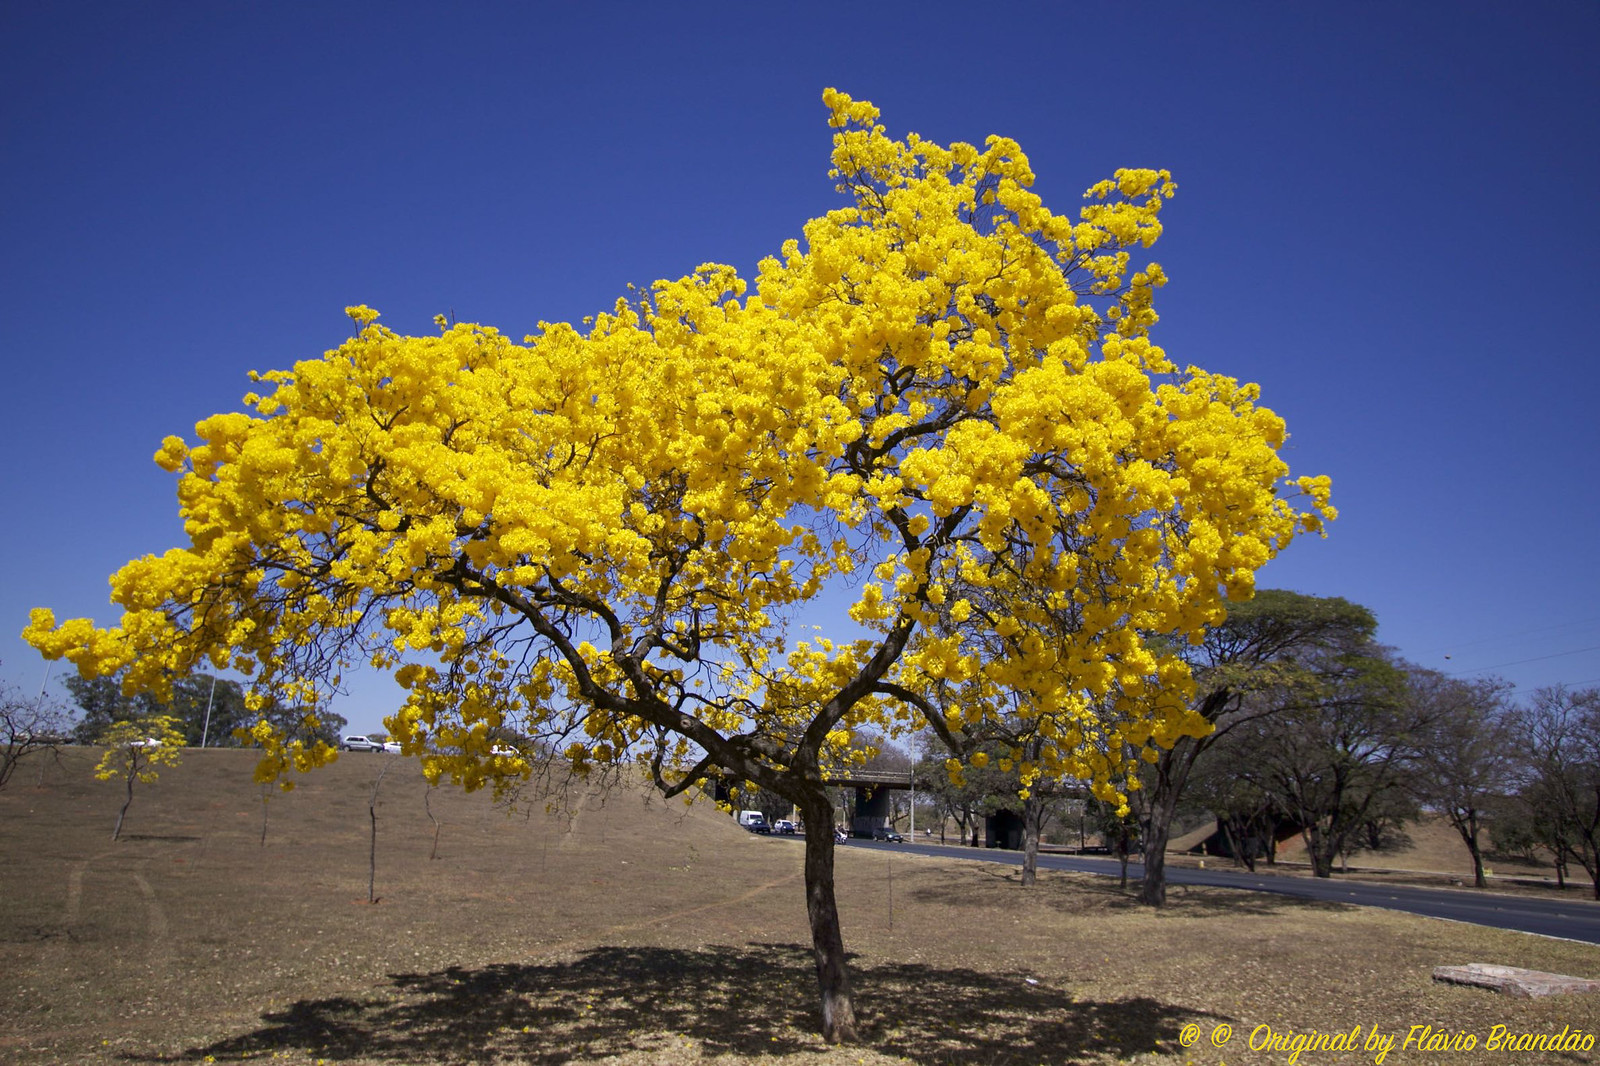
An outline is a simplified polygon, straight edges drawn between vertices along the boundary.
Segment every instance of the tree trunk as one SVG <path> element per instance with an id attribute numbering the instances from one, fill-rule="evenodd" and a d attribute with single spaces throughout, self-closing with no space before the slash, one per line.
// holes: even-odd
<path id="1" fill-rule="evenodd" d="M 386 759 L 383 766 L 375 780 L 369 800 L 370 834 L 369 857 L 369 884 L 368 903 L 375 903 L 376 835 L 377 830 L 376 805 L 382 781 L 388 770 L 393 764 L 393 760 Z"/>
<path id="2" fill-rule="evenodd" d="M 822 1010 L 822 1034 L 828 1043 L 853 1042 L 858 1037 L 834 888 L 834 841 L 832 832 L 807 832 L 805 839 L 805 875 L 808 917 L 811 929 Z M 824 794 L 806 798 L 802 806 L 807 826 L 823 826 L 831 823 L 831 807 Z"/>
<path id="3" fill-rule="evenodd" d="M 1144 850 L 1144 874 L 1138 897 L 1140 903 L 1154 907 L 1163 907 L 1166 901 L 1164 864 L 1166 845 L 1165 834 L 1161 840 L 1157 841 L 1146 840 Z"/>
<path id="4" fill-rule="evenodd" d="M 1159 788 L 1156 795 L 1149 797 L 1148 815 L 1145 822 L 1142 843 L 1144 863 L 1143 877 L 1138 897 L 1140 903 L 1154 907 L 1162 907 L 1166 903 L 1164 858 L 1170 836 L 1172 815 L 1177 797 L 1175 789 Z"/>
<path id="5" fill-rule="evenodd" d="M 430 861 L 437 859 L 437 847 L 441 826 L 437 818 L 431 812 L 431 794 L 435 787 L 431 785 L 425 792 L 425 808 L 427 815 L 434 827 L 432 846 L 429 857 Z"/>
<path id="6" fill-rule="evenodd" d="M 114 843 L 119 840 L 126 812 L 130 807 L 133 797 L 134 773 L 130 771 L 127 778 L 126 799 L 120 810 L 114 827 L 113 838 Z"/>
<path id="7" fill-rule="evenodd" d="M 1024 828 L 1022 877 L 1021 882 L 1024 887 L 1036 884 L 1041 823 L 1043 819 L 1043 800 L 1035 795 L 1030 795 L 1024 802 L 1023 816 Z"/>
<path id="8" fill-rule="evenodd" d="M 1219 821 L 1235 861 L 1251 872 L 1255 872 L 1255 844 L 1260 830 L 1254 818 L 1243 818 L 1234 813 Z"/>
<path id="9" fill-rule="evenodd" d="M 1320 878 L 1331 878 L 1334 857 L 1337 852 L 1336 845 L 1314 824 L 1308 828 L 1307 851 L 1313 870 L 1314 876 Z"/>
<path id="10" fill-rule="evenodd" d="M 369 862 L 369 885 L 368 900 L 369 904 L 375 903 L 375 873 L 376 851 L 376 831 L 377 823 L 376 818 L 375 805 L 369 805 L 370 829 Z"/>
<path id="11" fill-rule="evenodd" d="M 1478 838 L 1479 829 L 1476 811 L 1469 810 L 1459 817 L 1452 815 L 1451 819 L 1468 850 L 1472 858 L 1474 867 L 1474 883 L 1476 888 L 1485 889 L 1487 885 L 1481 849 Z"/>

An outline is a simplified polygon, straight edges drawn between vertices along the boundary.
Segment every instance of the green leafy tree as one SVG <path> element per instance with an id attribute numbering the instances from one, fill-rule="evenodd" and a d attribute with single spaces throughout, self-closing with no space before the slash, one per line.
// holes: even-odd
<path id="1" fill-rule="evenodd" d="M 79 719 L 74 731 L 74 739 L 81 744 L 96 744 L 113 723 L 159 714 L 159 705 L 153 696 L 147 693 L 139 693 L 131 696 L 124 694 L 119 673 L 108 675 L 100 675 L 90 678 L 77 675 L 66 676 L 64 683 L 79 712 Z"/>
<path id="2" fill-rule="evenodd" d="M 1407 700 L 1406 673 L 1385 649 L 1363 645 L 1319 658 L 1313 665 L 1315 687 L 1297 680 L 1293 699 L 1286 699 L 1278 711 L 1235 730 L 1242 742 L 1240 771 L 1273 797 L 1274 804 L 1302 828 L 1315 877 L 1331 877 L 1335 858 L 1349 850 L 1352 839 L 1367 831 L 1411 782 L 1430 721 L 1430 709 L 1414 707 Z"/>
<path id="3" fill-rule="evenodd" d="M 1207 631 L 1202 643 L 1186 651 L 1199 687 L 1193 706 L 1196 714 L 1213 727 L 1207 734 L 1179 736 L 1170 748 L 1160 749 L 1139 769 L 1140 788 L 1128 797 L 1139 822 L 1144 864 L 1139 900 L 1150 906 L 1163 906 L 1166 898 L 1165 857 L 1172 825 L 1197 760 L 1235 729 L 1296 706 L 1316 704 L 1321 688 L 1315 670 L 1330 655 L 1371 640 L 1377 625 L 1371 611 L 1336 597 L 1321 598 L 1280 590 L 1259 590 L 1252 600 L 1231 606 L 1225 622 Z"/>
<path id="4" fill-rule="evenodd" d="M 247 708 L 243 687 L 238 681 L 201 673 L 173 679 L 170 699 L 162 700 L 147 690 L 129 695 L 124 691 L 125 670 L 93 678 L 69 676 L 65 683 L 82 716 L 74 732 L 81 743 L 94 743 L 113 722 L 150 718 L 161 715 L 174 719 L 187 747 L 239 746 L 236 730 L 254 725 L 260 713 Z M 267 717 L 281 717 L 268 708 Z"/>
<path id="5" fill-rule="evenodd" d="M 1269 863 L 1275 863 L 1279 829 L 1283 817 L 1272 797 L 1258 782 L 1239 772 L 1240 760 L 1244 758 L 1244 735 L 1240 734 L 1238 744 L 1227 734 L 1196 757 L 1185 791 L 1185 800 L 1213 815 L 1233 860 L 1254 872 L 1258 858 L 1266 857 Z"/>

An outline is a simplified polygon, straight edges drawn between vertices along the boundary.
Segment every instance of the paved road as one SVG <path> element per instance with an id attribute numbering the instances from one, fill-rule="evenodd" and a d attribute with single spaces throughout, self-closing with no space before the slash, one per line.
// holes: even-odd
<path id="1" fill-rule="evenodd" d="M 1403 911 L 1438 918 L 1600 944 L 1600 903 L 1570 899 L 1555 900 L 1485 893 L 1469 889 L 1453 890 L 1256 874 L 1243 871 L 1167 867 L 1168 883 L 1235 888 Z M 914 843 L 897 844 L 852 840 L 848 847 L 891 850 L 943 857 L 1021 865 L 1020 852 Z M 1057 869 L 1116 876 L 1120 868 L 1115 860 L 1041 853 L 1038 860 L 1040 869 Z M 1130 880 L 1142 875 L 1142 863 L 1130 863 Z"/>

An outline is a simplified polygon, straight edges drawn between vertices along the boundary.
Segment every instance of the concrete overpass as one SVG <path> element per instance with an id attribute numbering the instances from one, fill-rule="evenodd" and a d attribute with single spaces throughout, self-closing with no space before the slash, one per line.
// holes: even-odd
<path id="1" fill-rule="evenodd" d="M 915 785 L 910 771 L 891 771 L 856 769 L 840 769 L 824 775 L 827 786 L 854 789 L 853 801 L 845 804 L 852 836 L 870 838 L 874 830 L 889 826 L 891 811 L 891 791 L 903 789 L 912 791 L 913 815 L 911 830 L 915 831 L 914 815 Z M 1002 810 L 984 816 L 985 823 L 983 838 L 985 847 L 1018 850 L 1022 847 L 1023 822 L 1019 812 Z M 1089 795 L 1086 786 L 1059 783 L 1051 788 L 1051 795 Z"/>
<path id="2" fill-rule="evenodd" d="M 914 817 L 915 783 L 910 769 L 893 771 L 856 768 L 838 768 L 823 774 L 827 787 L 853 790 L 853 797 L 840 799 L 852 837 L 871 838 L 875 830 L 889 827 L 892 810 L 891 793 L 897 790 L 911 790 L 913 816 L 911 830 L 915 831 Z M 1017 849 L 1021 848 L 1022 820 L 1019 813 L 1003 810 L 985 816 L 984 843 L 986 847 Z M 1087 793 L 1087 789 L 1080 786 L 1056 785 L 1053 793 Z M 718 798 L 727 798 L 722 785 L 718 785 Z"/>
<path id="3" fill-rule="evenodd" d="M 891 793 L 896 790 L 908 790 L 912 791 L 913 817 L 914 821 L 914 782 L 911 770 L 899 771 L 887 771 L 854 768 L 835 770 L 824 775 L 827 786 L 854 790 L 853 803 L 846 803 L 846 812 L 852 837 L 871 838 L 875 829 L 888 827 L 892 811 Z"/>

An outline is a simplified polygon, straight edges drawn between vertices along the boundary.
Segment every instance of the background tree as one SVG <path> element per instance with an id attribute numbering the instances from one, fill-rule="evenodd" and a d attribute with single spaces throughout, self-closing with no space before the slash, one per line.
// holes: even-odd
<path id="1" fill-rule="evenodd" d="M 1128 880 L 1128 869 L 1130 857 L 1139 846 L 1141 829 L 1139 820 L 1128 805 L 1102 801 L 1091 796 L 1086 801 L 1084 812 L 1089 823 L 1100 837 L 1110 853 L 1119 863 L 1119 888 L 1126 889 Z"/>
<path id="2" fill-rule="evenodd" d="M 1245 760 L 1239 769 L 1271 796 L 1278 807 L 1302 829 L 1315 877 L 1331 877 L 1334 860 L 1377 823 L 1410 782 L 1428 723 L 1429 709 L 1409 704 L 1404 672 L 1384 649 L 1367 644 L 1320 658 L 1314 665 L 1316 684 L 1312 699 L 1296 698 L 1276 713 L 1235 729 Z"/>
<path id="3" fill-rule="evenodd" d="M 60 708 L 40 697 L 28 698 L 10 683 L 0 682 L 0 739 L 4 745 L 0 752 L 0 790 L 4 789 L 23 760 L 28 757 L 50 753 L 55 754 L 66 739 L 66 716 Z"/>
<path id="4" fill-rule="evenodd" d="M 1600 899 L 1600 689 L 1576 690 L 1556 686 L 1537 689 L 1528 704 L 1513 713 L 1513 731 L 1520 737 L 1526 773 L 1519 792 L 1529 814 L 1534 838 L 1554 855 L 1559 874 L 1564 881 L 1564 864 L 1575 861 L 1589 874 L 1596 899 Z"/>
<path id="5" fill-rule="evenodd" d="M 1508 686 L 1497 678 L 1471 682 L 1448 678 L 1436 672 L 1413 668 L 1408 675 L 1410 701 L 1425 706 L 1431 722 L 1421 744 L 1412 790 L 1426 807 L 1444 814 L 1459 835 L 1473 858 L 1475 887 L 1487 888 L 1480 835 L 1488 814 L 1503 803 L 1518 770 L 1516 737 L 1509 727 L 1505 696 Z"/>
<path id="6" fill-rule="evenodd" d="M 1158 748 L 1139 772 L 1140 790 L 1128 795 L 1139 822 L 1144 864 L 1139 900 L 1150 906 L 1164 906 L 1166 885 L 1164 861 L 1173 819 L 1198 758 L 1237 727 L 1251 723 L 1308 698 L 1317 690 L 1311 664 L 1333 652 L 1373 638 L 1377 622 L 1369 610 L 1336 597 L 1318 598 L 1281 590 L 1260 590 L 1251 601 L 1231 606 L 1225 622 L 1209 630 L 1200 644 L 1187 651 L 1199 687 L 1194 706 L 1196 715 L 1213 726 L 1208 734 L 1179 736 L 1169 748 Z M 1231 799 L 1244 800 L 1243 792 Z"/>
<path id="7" fill-rule="evenodd" d="M 116 722 L 159 714 L 156 700 L 148 693 L 125 696 L 119 674 L 93 676 L 69 675 L 63 681 L 79 711 L 79 719 L 74 729 L 74 738 L 78 743 L 93 744 Z"/>
<path id="8" fill-rule="evenodd" d="M 247 709 L 244 688 L 237 680 L 221 679 L 203 672 L 173 679 L 170 699 L 159 699 L 149 690 L 126 695 L 123 685 L 125 670 L 114 674 L 94 677 L 68 676 L 64 682 L 81 713 L 74 734 L 81 743 L 93 743 L 115 722 L 163 715 L 174 719 L 187 747 L 239 746 L 234 730 L 251 727 L 263 711 Z"/>
<path id="9" fill-rule="evenodd" d="M 1029 188 L 1034 174 L 1016 142 L 991 136 L 982 147 L 888 137 L 871 105 L 828 90 L 834 175 L 848 200 L 762 262 L 753 293 L 731 268 L 711 264 L 621 301 L 585 327 L 546 323 L 522 346 L 492 328 L 441 321 L 439 337 L 402 337 L 355 307 L 358 335 L 325 356 L 265 374 L 248 412 L 217 415 L 196 424 L 197 443 L 168 437 L 157 461 L 177 472 L 188 545 L 128 564 L 112 580 L 119 627 L 36 612 L 26 637 L 46 655 L 70 657 L 87 678 L 128 668 L 132 687 L 168 699 L 172 679 L 208 665 L 250 678 L 249 703 L 316 709 L 356 664 L 392 670 L 410 698 L 385 724 L 430 775 L 483 784 L 518 771 L 492 754 L 488 730 L 508 725 L 529 736 L 560 736 L 574 769 L 638 761 L 665 795 L 681 794 L 715 775 L 769 789 L 795 802 L 808 826 L 828 824 L 833 806 L 824 771 L 851 758 L 860 731 L 951 730 L 963 713 L 916 698 L 927 680 L 979 671 L 959 632 L 907 652 L 923 623 L 960 582 L 1049 586 L 1054 601 L 1006 603 L 982 623 L 1016 640 L 982 668 L 989 684 L 1025 694 L 1029 714 L 1049 717 L 1037 774 L 1085 779 L 1114 794 L 1127 742 L 1160 744 L 1204 727 L 1189 713 L 1186 663 L 1145 643 L 1144 634 L 1197 635 L 1252 589 L 1255 569 L 1331 514 L 1326 478 L 1288 478 L 1283 420 L 1258 404 L 1259 388 L 1173 362 L 1150 338 L 1160 266 L 1132 267 L 1131 249 L 1153 244 L 1172 181 L 1164 171 L 1120 169 L 1069 216 L 1053 214 Z M 832 837 L 813 831 L 805 837 L 805 885 L 826 1038 L 852 1039 L 855 1023 L 834 890 Z M 853 573 L 855 638 L 794 641 L 786 624 Z M 267 766 L 312 765 L 335 755 L 299 727 L 265 733 Z M 1173 692 L 1170 704 L 1116 698 L 1155 687 Z"/>
<path id="10" fill-rule="evenodd" d="M 106 749 L 94 773 L 99 780 L 106 781 L 122 778 L 126 781 L 126 795 L 117 817 L 113 833 L 113 841 L 119 840 L 125 817 L 133 799 L 135 782 L 153 783 L 159 778 L 159 769 L 164 766 L 175 766 L 180 760 L 184 740 L 175 720 L 169 716 L 157 715 L 152 717 L 114 722 L 97 741 Z"/>
<path id="11" fill-rule="evenodd" d="M 953 776 L 946 763 L 954 757 L 945 743 L 931 736 L 924 743 L 924 757 L 916 763 L 916 780 L 919 793 L 932 798 L 941 815 L 940 836 L 944 844 L 944 818 L 955 822 L 959 844 L 971 842 L 986 804 L 996 787 L 987 766 L 974 771 L 971 767 Z M 991 764 L 997 774 L 998 764 Z"/>
<path id="12" fill-rule="evenodd" d="M 1213 817 L 1232 858 L 1253 872 L 1258 858 L 1265 857 L 1271 865 L 1275 863 L 1279 829 L 1284 817 L 1273 797 L 1256 779 L 1239 772 L 1242 760 L 1249 757 L 1247 736 L 1242 732 L 1236 736 L 1226 734 L 1195 760 L 1185 791 L 1185 798 L 1197 808 L 1202 808 Z"/>
<path id="13" fill-rule="evenodd" d="M 1403 786 L 1382 791 L 1375 796 L 1355 831 L 1344 838 L 1338 849 L 1342 872 L 1349 873 L 1349 859 L 1359 851 L 1374 853 L 1396 853 L 1411 847 L 1413 843 L 1410 831 L 1424 813 L 1411 789 Z M 1424 723 L 1423 733 L 1429 729 Z"/>

